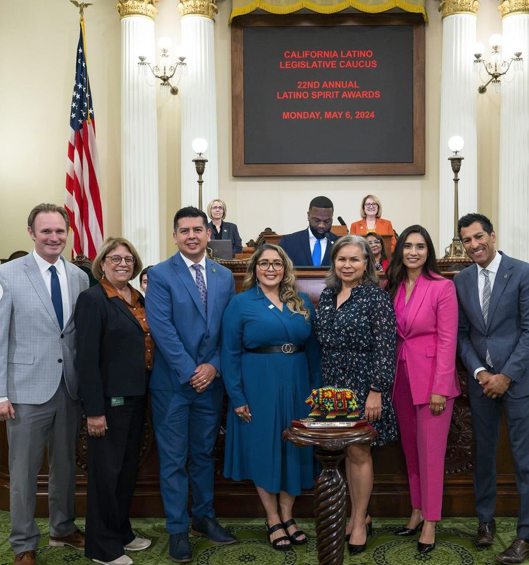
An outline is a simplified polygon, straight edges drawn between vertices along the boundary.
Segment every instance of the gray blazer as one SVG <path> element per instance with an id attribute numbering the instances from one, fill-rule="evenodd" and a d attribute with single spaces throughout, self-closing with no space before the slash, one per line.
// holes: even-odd
<path id="1" fill-rule="evenodd" d="M 10 403 L 31 404 L 42 404 L 48 401 L 58 389 L 63 372 L 69 393 L 73 400 L 77 399 L 79 383 L 74 365 L 75 351 L 75 329 L 73 315 L 77 298 L 80 292 L 88 288 L 89 282 L 87 275 L 77 267 L 61 259 L 64 263 L 68 282 L 72 315 L 61 332 L 52 302 L 33 254 L 28 255 L 0 266 L 0 371 L 0 397 L 7 396 Z"/>
<path id="2" fill-rule="evenodd" d="M 485 357 L 488 348 L 495 372 L 507 374 L 513 381 L 507 391 L 508 395 L 515 398 L 529 396 L 529 264 L 503 254 L 493 287 L 490 303 L 488 319 L 485 326 L 479 301 L 477 277 L 477 268 L 475 264 L 465 269 L 454 277 L 459 303 L 459 315 L 458 348 L 460 356 L 469 374 L 468 383 L 469 393 L 476 395 L 483 395 L 483 389 L 473 377 L 474 371 L 481 366 L 486 367 Z"/>

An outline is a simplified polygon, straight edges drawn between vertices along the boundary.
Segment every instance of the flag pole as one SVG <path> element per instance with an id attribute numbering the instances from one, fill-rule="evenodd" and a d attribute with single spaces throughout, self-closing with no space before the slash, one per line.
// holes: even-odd
<path id="1" fill-rule="evenodd" d="M 86 67 L 87 81 L 87 87 L 88 91 L 87 95 L 88 101 L 88 110 L 90 109 L 90 89 L 88 67 L 87 55 L 85 35 L 84 12 L 85 8 L 94 4 L 82 2 L 80 3 L 75 0 L 70 0 L 71 3 L 78 7 L 79 11 L 79 19 L 80 23 L 83 42 L 84 55 Z M 90 124 L 91 122 L 90 112 L 88 111 L 87 116 L 87 123 Z"/>

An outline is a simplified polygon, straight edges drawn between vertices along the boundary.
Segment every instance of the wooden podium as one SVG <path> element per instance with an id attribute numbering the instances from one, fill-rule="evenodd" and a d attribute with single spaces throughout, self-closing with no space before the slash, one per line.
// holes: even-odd
<path id="1" fill-rule="evenodd" d="M 449 437 L 445 467 L 445 491 L 443 505 L 443 516 L 474 516 L 472 432 L 469 400 L 466 389 L 466 372 L 459 363 L 458 371 L 462 387 L 462 395 L 456 399 Z M 396 442 L 373 450 L 375 483 L 369 511 L 375 516 L 410 516 L 410 505 L 406 466 L 400 444 Z M 215 506 L 217 515 L 228 517 L 247 517 L 264 516 L 263 511 L 254 487 L 250 482 L 233 482 L 222 477 L 227 403 L 225 398 L 223 419 L 215 450 L 216 464 L 215 493 Z M 164 516 L 160 492 L 158 468 L 158 458 L 150 416 L 145 426 L 140 458 L 139 474 L 132 507 L 132 516 Z M 515 482 L 514 468 L 504 421 L 501 430 L 498 458 L 498 501 L 497 516 L 515 516 L 518 508 L 518 499 Z M 78 514 L 84 516 L 86 503 L 86 472 L 87 462 L 86 427 L 83 427 L 78 448 L 78 469 L 76 495 Z M 9 488 L 8 449 L 4 422 L 0 422 L 0 510 L 9 510 Z M 325 271 L 297 271 L 298 288 L 308 294 L 315 306 L 325 285 Z M 38 479 L 37 516 L 47 516 L 48 468 L 45 461 Z M 313 517 L 313 491 L 305 491 L 296 502 L 296 517 Z M 245 273 L 246 262 L 242 261 L 228 262 L 233 268 L 238 293 Z"/>

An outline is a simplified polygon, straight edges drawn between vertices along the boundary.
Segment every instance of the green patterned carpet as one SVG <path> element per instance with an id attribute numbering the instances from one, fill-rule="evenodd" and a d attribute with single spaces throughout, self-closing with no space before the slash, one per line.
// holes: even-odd
<path id="1" fill-rule="evenodd" d="M 426 563 L 430 565 L 490 565 L 497 563 L 494 556 L 509 545 L 516 533 L 516 518 L 501 518 L 497 520 L 498 532 L 494 547 L 478 551 L 471 542 L 477 527 L 477 520 L 468 518 L 444 519 L 437 529 L 437 548 L 433 553 L 421 556 L 416 551 L 417 537 L 405 539 L 397 538 L 392 534 L 393 530 L 405 522 L 401 519 L 374 519 L 374 536 L 369 539 L 367 552 L 350 558 L 346 550 L 345 565 L 402 565 Z M 240 543 L 228 546 L 215 546 L 202 538 L 189 537 L 193 550 L 193 564 L 200 565 L 318 565 L 313 520 L 298 520 L 298 524 L 305 530 L 309 538 L 308 545 L 283 553 L 272 550 L 267 544 L 263 519 L 221 519 L 220 522 L 236 535 Z M 147 551 L 130 554 L 136 565 L 169 565 L 173 563 L 167 558 L 169 541 L 164 519 L 135 519 L 132 526 L 138 533 L 153 540 L 152 546 Z M 48 546 L 48 525 L 46 520 L 40 518 L 38 522 L 43 537 L 37 553 L 38 565 L 87 565 L 92 564 L 78 550 L 62 548 L 52 548 Z M 0 512 L 0 565 L 12 565 L 13 557 L 8 541 L 10 526 L 8 512 Z M 85 520 L 80 519 L 77 523 L 82 528 Z"/>

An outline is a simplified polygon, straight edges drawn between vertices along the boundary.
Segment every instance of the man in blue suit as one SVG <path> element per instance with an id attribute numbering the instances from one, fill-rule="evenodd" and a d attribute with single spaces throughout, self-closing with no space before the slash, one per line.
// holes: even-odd
<path id="1" fill-rule="evenodd" d="M 210 237 L 206 215 L 195 207 L 186 207 L 177 212 L 174 219 L 174 238 L 179 250 L 174 256 L 150 269 L 146 305 L 147 317 L 156 346 L 150 385 L 153 420 L 160 461 L 160 482 L 170 541 L 170 558 L 177 562 L 189 562 L 193 558 L 188 537 L 189 520 L 188 511 L 188 467 L 193 496 L 191 532 L 195 535 L 208 537 L 216 544 L 232 544 L 237 539 L 217 523 L 213 507 L 214 461 L 213 451 L 219 428 L 224 388 L 220 375 L 219 339 L 222 315 L 235 291 L 233 276 L 230 271 L 205 257 L 205 250 Z"/>
<path id="2" fill-rule="evenodd" d="M 339 237 L 330 232 L 333 219 L 333 202 L 325 196 L 320 196 L 313 199 L 310 203 L 307 215 L 309 223 L 308 229 L 282 236 L 279 244 L 286 252 L 295 266 L 329 266 L 332 246 Z"/>
<path id="3" fill-rule="evenodd" d="M 505 564 L 522 563 L 529 555 L 529 328 L 529 264 L 509 257 L 495 249 L 496 237 L 490 220 L 481 214 L 468 214 L 460 219 L 458 226 L 461 238 L 468 255 L 476 264 L 457 274 L 454 280 L 459 300 L 459 320 L 458 347 L 460 356 L 468 371 L 468 391 L 471 404 L 475 450 L 474 490 L 479 524 L 475 544 L 480 547 L 492 545 L 496 529 L 494 518 L 497 494 L 496 479 L 496 456 L 502 410 L 505 410 L 512 454 L 515 462 L 516 481 L 520 500 L 516 540 L 504 551 L 495 556 L 498 561 Z"/>

